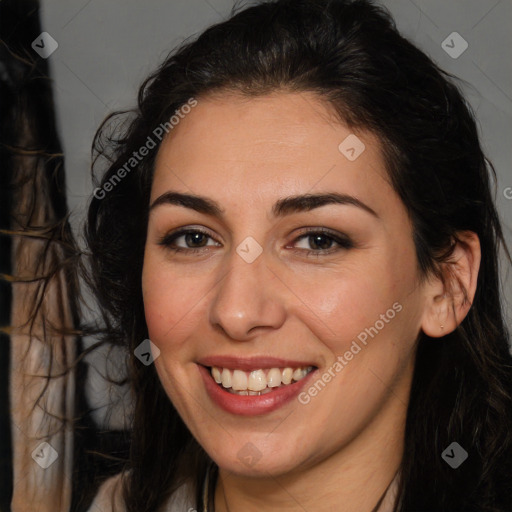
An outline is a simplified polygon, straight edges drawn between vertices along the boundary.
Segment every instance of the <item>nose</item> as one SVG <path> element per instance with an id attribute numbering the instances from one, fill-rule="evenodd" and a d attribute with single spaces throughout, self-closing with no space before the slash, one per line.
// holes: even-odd
<path id="1" fill-rule="evenodd" d="M 285 321 L 286 311 L 282 286 L 265 262 L 265 253 L 261 254 L 254 262 L 248 264 L 234 250 L 229 259 L 228 265 L 223 270 L 225 274 L 216 287 L 210 306 L 210 322 L 216 329 L 220 329 L 233 340 L 246 341 L 263 332 L 280 328 Z"/>

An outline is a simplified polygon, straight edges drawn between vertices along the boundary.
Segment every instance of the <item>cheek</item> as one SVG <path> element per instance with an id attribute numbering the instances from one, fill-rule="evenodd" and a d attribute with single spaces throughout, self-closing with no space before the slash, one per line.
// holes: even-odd
<path id="1" fill-rule="evenodd" d="M 398 257 L 390 250 L 368 260 L 362 256 L 357 262 L 346 266 L 342 272 L 335 273 L 327 272 L 322 275 L 316 274 L 314 280 L 304 276 L 299 279 L 295 278 L 294 290 L 307 308 L 302 307 L 302 320 L 319 339 L 335 354 L 343 354 L 359 336 L 364 342 L 365 332 L 368 339 L 372 339 L 367 330 L 375 334 L 375 325 L 380 339 L 387 338 L 389 344 L 394 346 L 401 341 L 405 342 L 415 339 L 419 309 L 419 303 L 416 299 L 417 279 L 414 248 L 404 248 Z"/>
<path id="2" fill-rule="evenodd" d="M 377 282 L 367 273 L 363 275 L 355 274 L 341 276 L 335 278 L 331 275 L 322 280 L 317 279 L 313 282 L 296 283 L 297 295 L 305 298 L 304 303 L 308 308 L 303 309 L 302 320 L 307 323 L 316 336 L 337 353 L 343 352 L 351 342 L 359 333 L 379 320 L 381 314 L 385 314 L 399 298 L 399 293 L 392 282 Z"/>
<path id="3" fill-rule="evenodd" d="M 168 266 L 161 262 L 159 258 L 147 251 L 145 257 L 142 278 L 142 286 L 145 317 L 150 339 L 161 349 L 170 349 L 172 340 L 178 341 L 183 330 L 187 328 L 189 317 L 194 314 L 194 304 L 198 303 L 198 292 L 197 287 L 192 285 L 185 279 L 177 277 L 176 273 L 170 272 Z"/>
<path id="4" fill-rule="evenodd" d="M 174 304 L 169 300 L 173 298 L 167 292 L 167 284 L 165 280 L 161 278 L 161 274 L 157 269 L 156 265 L 152 264 L 152 258 L 145 257 L 142 276 L 142 287 L 145 317 L 150 339 L 155 343 L 159 344 L 163 332 L 170 327 L 172 319 L 168 316 L 170 312 L 174 311 Z"/>

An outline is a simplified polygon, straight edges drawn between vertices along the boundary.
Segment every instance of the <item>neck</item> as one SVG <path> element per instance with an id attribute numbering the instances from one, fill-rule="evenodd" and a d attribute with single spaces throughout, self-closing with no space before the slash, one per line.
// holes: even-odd
<path id="1" fill-rule="evenodd" d="M 230 512 L 241 510 L 248 512 L 261 512 L 279 510 L 290 512 L 302 512 L 306 510 L 314 510 L 318 512 L 337 510 L 342 502 L 344 512 L 373 512 L 382 496 L 386 495 L 377 510 L 381 512 L 392 510 L 394 502 L 394 488 L 397 482 L 393 482 L 401 464 L 407 407 L 408 385 L 398 394 L 391 394 L 387 402 L 376 416 L 358 436 L 345 446 L 327 458 L 312 466 L 300 468 L 292 472 L 275 476 L 261 477 L 249 477 L 231 473 L 220 468 L 215 493 L 215 512 Z"/>

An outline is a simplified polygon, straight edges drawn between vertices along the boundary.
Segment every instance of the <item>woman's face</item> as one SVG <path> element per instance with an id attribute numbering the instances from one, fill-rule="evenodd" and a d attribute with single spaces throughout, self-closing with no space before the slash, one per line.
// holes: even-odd
<path id="1" fill-rule="evenodd" d="M 308 467 L 355 448 L 369 449 L 370 443 L 391 443 L 402 437 L 413 365 L 414 346 L 427 302 L 425 289 L 420 283 L 410 222 L 404 206 L 389 184 L 378 139 L 366 131 L 355 133 L 337 120 L 329 107 L 312 93 L 279 93 L 251 99 L 228 95 L 198 99 L 198 105 L 185 116 L 164 141 L 157 155 L 142 279 L 145 310 L 150 339 L 161 350 L 155 364 L 162 385 L 191 432 L 220 467 L 244 475 L 282 474 Z"/>

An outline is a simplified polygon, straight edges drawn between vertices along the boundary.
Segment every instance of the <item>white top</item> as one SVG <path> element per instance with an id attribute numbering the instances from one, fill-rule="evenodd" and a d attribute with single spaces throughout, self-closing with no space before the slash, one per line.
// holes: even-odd
<path id="1" fill-rule="evenodd" d="M 87 512 L 121 512 L 125 510 L 120 493 L 121 489 L 121 475 L 119 474 L 110 478 L 102 484 L 96 497 Z M 165 512 L 197 512 L 195 508 L 195 494 L 192 487 L 189 482 L 181 486 L 171 497 L 165 509 Z M 396 496 L 398 488 L 398 472 L 389 487 L 382 502 L 376 512 L 392 512 L 396 500 Z M 112 499 L 114 499 L 114 503 L 112 506 Z"/>
<path id="2" fill-rule="evenodd" d="M 87 512 L 121 512 L 125 510 L 123 500 L 121 494 L 121 474 L 118 474 L 105 481 L 101 486 L 97 495 Z M 165 509 L 165 512 L 196 512 L 195 505 L 195 498 L 192 484 L 184 484 L 172 495 Z"/>

